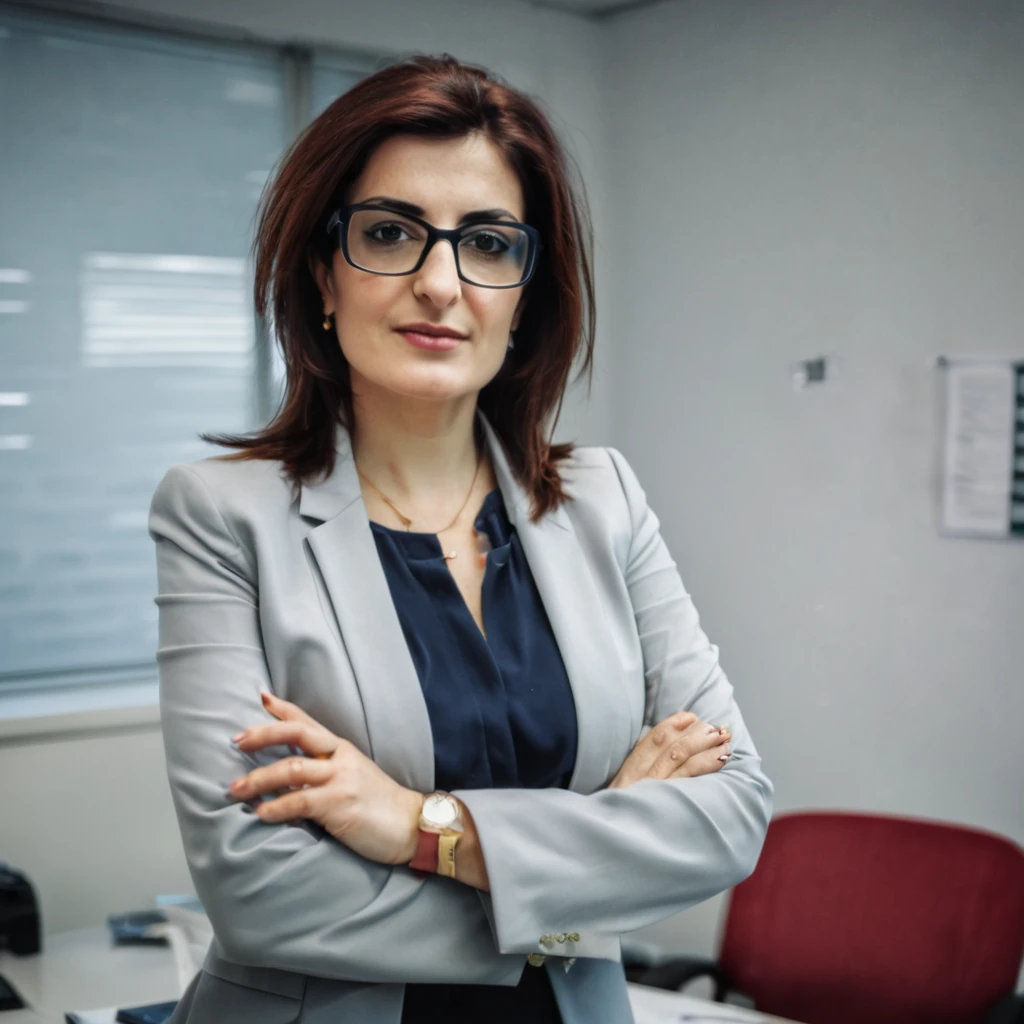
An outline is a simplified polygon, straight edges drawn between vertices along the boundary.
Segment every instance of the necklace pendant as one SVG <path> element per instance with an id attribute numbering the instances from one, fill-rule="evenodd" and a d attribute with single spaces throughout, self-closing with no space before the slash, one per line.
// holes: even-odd
<path id="1" fill-rule="evenodd" d="M 458 552 L 454 550 L 444 555 L 444 559 L 447 561 L 453 559 L 457 556 Z"/>

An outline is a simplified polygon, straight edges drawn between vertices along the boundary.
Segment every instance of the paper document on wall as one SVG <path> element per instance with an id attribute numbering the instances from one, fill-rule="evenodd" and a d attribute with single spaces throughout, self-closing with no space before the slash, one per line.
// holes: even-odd
<path id="1" fill-rule="evenodd" d="M 946 415 L 941 520 L 943 533 L 984 537 L 1024 537 L 1024 361 L 961 358 L 946 361 Z"/>

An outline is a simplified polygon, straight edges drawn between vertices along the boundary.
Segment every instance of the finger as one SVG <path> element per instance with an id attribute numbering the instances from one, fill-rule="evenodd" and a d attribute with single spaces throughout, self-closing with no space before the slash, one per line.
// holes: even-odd
<path id="1" fill-rule="evenodd" d="M 675 773 L 679 766 L 691 757 L 704 751 L 723 744 L 724 740 L 718 727 L 699 721 L 689 727 L 655 759 L 648 772 L 648 778 L 666 778 Z"/>
<path id="2" fill-rule="evenodd" d="M 233 738 L 240 749 L 248 751 L 279 744 L 297 746 L 306 753 L 316 757 L 332 755 L 341 744 L 341 740 L 323 727 L 316 724 L 311 725 L 302 721 L 279 721 L 248 728 Z"/>
<path id="3" fill-rule="evenodd" d="M 692 712 L 680 710 L 659 722 L 638 741 L 623 763 L 611 788 L 624 788 L 647 776 L 650 769 L 666 744 L 671 742 L 681 732 L 698 721 L 697 716 Z"/>
<path id="4" fill-rule="evenodd" d="M 263 705 L 271 714 L 280 719 L 302 721 L 311 725 L 318 725 L 320 724 L 297 705 L 273 694 L 268 691 L 261 691 L 260 694 Z"/>
<path id="5" fill-rule="evenodd" d="M 699 722 L 697 716 L 690 712 L 677 712 L 656 724 L 637 746 L 638 750 L 643 744 L 655 748 L 661 748 L 674 739 L 678 733 L 686 730 Z"/>
<path id="6" fill-rule="evenodd" d="M 724 743 L 693 755 L 683 763 L 669 776 L 670 778 L 687 777 L 693 778 L 719 771 L 728 763 L 731 755 L 728 743 Z"/>
<path id="7" fill-rule="evenodd" d="M 646 778 L 652 766 L 666 746 L 672 742 L 684 731 L 699 721 L 693 712 L 678 712 L 657 723 L 635 746 L 620 769 L 623 785 L 629 785 L 642 778 Z"/>
<path id="8" fill-rule="evenodd" d="M 234 781 L 231 787 L 231 795 L 237 798 L 248 800 L 256 796 L 275 792 L 289 787 L 298 788 L 306 785 L 315 786 L 321 785 L 333 778 L 337 768 L 330 763 L 307 757 L 284 758 L 273 764 L 258 768 Z"/>
<path id="9" fill-rule="evenodd" d="M 669 730 L 682 730 L 688 727 L 697 720 L 697 715 L 689 711 L 679 711 L 668 716 L 655 726 L 655 728 L 663 727 Z"/>
<path id="10" fill-rule="evenodd" d="M 307 818 L 316 819 L 316 790 L 308 789 L 289 793 L 272 800 L 261 802 L 256 808 L 256 813 L 263 821 L 277 823 Z"/>
<path id="11" fill-rule="evenodd" d="M 701 738 L 699 749 L 704 749 L 708 742 L 721 742 L 732 737 L 728 727 L 720 727 L 700 721 L 696 721 L 681 734 L 689 739 Z"/>

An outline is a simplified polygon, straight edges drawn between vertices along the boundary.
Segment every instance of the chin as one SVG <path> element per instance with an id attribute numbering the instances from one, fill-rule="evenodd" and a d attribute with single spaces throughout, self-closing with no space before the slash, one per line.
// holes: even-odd
<path id="1" fill-rule="evenodd" d="M 425 401 L 449 401 L 479 391 L 487 381 L 479 382 L 463 372 L 438 373 L 436 370 L 426 374 L 413 372 L 399 376 L 393 375 L 375 381 L 376 386 L 407 398 Z"/>
<path id="2" fill-rule="evenodd" d="M 500 365 L 495 367 L 467 366 L 465 362 L 429 365 L 419 361 L 411 361 L 403 365 L 388 366 L 383 373 L 366 374 L 366 378 L 375 386 L 410 398 L 437 401 L 449 400 L 480 391 L 500 369 Z"/>

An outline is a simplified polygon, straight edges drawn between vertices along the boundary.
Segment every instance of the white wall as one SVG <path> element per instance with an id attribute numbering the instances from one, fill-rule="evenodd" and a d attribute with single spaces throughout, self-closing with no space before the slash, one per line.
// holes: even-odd
<path id="1" fill-rule="evenodd" d="M 776 810 L 843 807 L 927 816 L 987 828 L 1024 842 L 1024 762 L 1017 727 L 1024 718 L 1024 544 L 938 539 L 936 530 L 939 352 L 1024 352 L 1024 3 L 954 0 L 688 0 L 654 6 L 614 20 L 604 36 L 611 223 L 618 245 L 612 277 L 612 434 L 637 471 L 729 676 L 776 788 Z M 681 948 L 711 952 L 718 900 L 644 932 Z M 836 352 L 844 363 L 836 384 L 797 394 L 788 382 L 791 362 Z"/>
<path id="2" fill-rule="evenodd" d="M 27 871 L 39 891 L 45 930 L 53 932 L 101 922 L 109 912 L 148 906 L 157 892 L 192 892 L 166 781 L 159 727 L 153 721 L 143 725 L 13 740 L 0 737 L 0 858 Z M 288 4 L 265 0 L 127 0 L 102 6 L 131 20 L 185 19 L 200 29 L 228 30 L 280 42 L 291 41 L 365 50 L 372 54 L 400 56 L 407 52 L 447 53 L 490 68 L 541 100 L 579 165 L 591 203 L 597 238 L 606 236 L 601 160 L 604 154 L 598 80 L 600 53 L 597 27 L 575 16 L 538 9 L 527 3 L 476 0 L 295 0 Z M 579 389 L 565 404 L 557 436 L 608 444 L 600 362 L 589 407 Z M 598 290 L 607 292 L 606 255 L 599 249 L 596 259 Z M 606 350 L 599 328 L 598 351 Z"/>
<path id="3" fill-rule="evenodd" d="M 25 740 L 0 742 L 0 777 L 2 813 L 0 859 L 26 872 L 37 891 L 45 933 L 102 923 L 108 913 L 147 908 L 157 893 L 193 893 L 167 784 L 159 725 L 155 724 L 70 734 L 57 733 Z"/>

